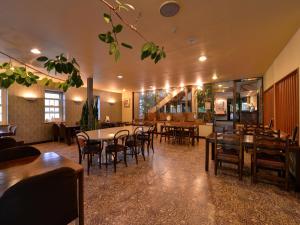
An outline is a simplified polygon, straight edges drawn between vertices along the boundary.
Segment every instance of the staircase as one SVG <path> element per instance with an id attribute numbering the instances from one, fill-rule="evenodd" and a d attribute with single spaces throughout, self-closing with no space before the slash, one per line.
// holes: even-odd
<path id="1" fill-rule="evenodd" d="M 159 109 L 165 105 L 170 101 L 182 91 L 181 88 L 178 88 L 171 91 L 171 92 L 156 105 L 151 108 L 150 108 L 148 112 L 150 113 L 154 113 Z"/>

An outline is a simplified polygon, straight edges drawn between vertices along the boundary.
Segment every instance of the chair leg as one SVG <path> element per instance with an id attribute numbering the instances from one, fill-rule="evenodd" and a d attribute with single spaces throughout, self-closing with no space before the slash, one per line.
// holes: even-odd
<path id="1" fill-rule="evenodd" d="M 127 157 L 126 150 L 124 150 L 124 161 L 126 168 L 128 166 L 127 163 Z"/>
<path id="2" fill-rule="evenodd" d="M 142 143 L 141 150 L 144 161 L 145 161 L 144 147 L 144 143 Z"/>
<path id="3" fill-rule="evenodd" d="M 136 161 L 136 164 L 138 164 L 138 160 L 136 147 L 134 147 L 134 153 Z"/>
<path id="4" fill-rule="evenodd" d="M 105 162 L 106 166 L 106 170 L 108 166 L 107 157 L 108 153 L 106 152 L 105 151 L 106 160 L 106 164 Z"/>
<path id="5" fill-rule="evenodd" d="M 289 171 L 287 168 L 285 171 L 285 190 L 288 191 L 289 187 Z"/>
<path id="6" fill-rule="evenodd" d="M 102 151 L 100 151 L 99 154 L 99 168 L 101 168 L 101 165 L 102 161 L 101 163 L 102 159 Z"/>
<path id="7" fill-rule="evenodd" d="M 116 172 L 117 156 L 117 152 L 115 152 L 114 157 L 114 172 Z"/>
<path id="8" fill-rule="evenodd" d="M 90 154 L 87 154 L 87 173 L 89 176 L 90 168 Z"/>

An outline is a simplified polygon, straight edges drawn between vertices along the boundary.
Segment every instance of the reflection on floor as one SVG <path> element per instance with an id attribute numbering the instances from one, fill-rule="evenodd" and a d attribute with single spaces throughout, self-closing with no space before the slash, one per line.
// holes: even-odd
<path id="1" fill-rule="evenodd" d="M 300 197 L 292 191 L 286 192 L 276 186 L 260 183 L 256 185 L 251 185 L 249 176 L 245 176 L 242 182 L 236 177 L 222 171 L 216 178 L 213 173 L 213 163 L 210 163 L 210 170 L 207 174 L 204 169 L 204 139 L 194 146 L 180 146 L 155 142 L 155 154 L 151 154 L 144 162 L 140 156 L 138 166 L 133 159 L 128 160 L 128 168 L 123 163 L 117 164 L 117 174 L 113 173 L 113 166 L 109 166 L 107 170 L 103 166 L 100 170 L 95 162 L 90 175 L 85 177 L 85 224 L 89 225 L 104 224 L 122 224 L 126 225 L 163 224 L 173 225 L 178 224 L 188 224 L 192 225 L 209 224 L 300 224 Z M 54 151 L 78 162 L 78 155 L 76 145 L 68 146 L 56 143 L 48 143 L 35 146 L 44 151 Z M 249 163 L 244 166 L 249 168 Z"/>

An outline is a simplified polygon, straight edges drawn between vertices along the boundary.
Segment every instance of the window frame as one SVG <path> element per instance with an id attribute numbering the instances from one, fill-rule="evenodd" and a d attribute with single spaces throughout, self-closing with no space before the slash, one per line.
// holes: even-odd
<path id="1" fill-rule="evenodd" d="M 53 122 L 57 121 L 64 122 L 65 120 L 65 96 L 63 92 L 55 90 L 45 90 L 44 93 L 44 119 L 46 123 L 49 122 Z M 46 97 L 46 94 L 58 94 L 59 98 L 56 98 Z M 49 114 L 50 118 L 51 119 L 46 118 L 46 114 Z M 60 116 L 57 118 L 55 118 L 56 113 L 57 114 Z M 51 99 L 53 102 L 54 100 L 54 104 L 50 104 Z M 47 106 L 46 101 L 49 100 L 49 104 Z M 55 102 L 55 101 L 58 101 L 58 107 Z M 49 111 L 45 110 L 49 107 Z M 58 109 L 58 112 L 55 110 Z M 53 115 L 54 115 L 54 117 L 50 116 Z M 52 108 L 53 110 L 53 111 L 51 110 Z"/>

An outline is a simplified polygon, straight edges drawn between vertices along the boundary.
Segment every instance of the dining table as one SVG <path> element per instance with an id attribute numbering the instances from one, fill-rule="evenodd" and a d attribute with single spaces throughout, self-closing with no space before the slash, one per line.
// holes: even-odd
<path id="1" fill-rule="evenodd" d="M 0 201 L 5 192 L 7 191 L 15 185 L 23 180 L 55 170 L 56 169 L 68 167 L 74 170 L 76 174 L 78 182 L 77 181 L 78 189 L 78 220 L 76 220 L 76 224 L 83 225 L 84 223 L 84 208 L 83 201 L 84 197 L 83 176 L 83 168 L 81 165 L 74 162 L 54 152 L 47 152 L 41 154 L 37 156 L 32 156 L 8 161 L 0 163 Z"/>
<path id="2" fill-rule="evenodd" d="M 161 125 L 161 130 L 162 130 L 167 127 L 170 128 L 179 128 L 184 129 L 189 131 L 191 135 L 192 145 L 193 147 L 195 144 L 195 139 L 199 140 L 198 138 L 199 130 L 199 126 L 196 125 L 189 122 L 177 122 L 173 121 L 171 122 L 165 122 L 165 123 Z"/>
<path id="3" fill-rule="evenodd" d="M 115 127 L 100 129 L 87 131 L 85 132 L 89 137 L 89 139 L 95 141 L 99 141 L 103 142 L 105 141 L 109 141 L 113 140 L 116 133 L 122 130 L 127 130 L 129 131 L 129 135 L 131 136 L 133 135 L 136 128 L 138 128 L 143 131 L 146 132 L 148 131 L 149 127 L 150 126 L 138 126 L 128 125 L 130 126 Z"/>
<path id="4" fill-rule="evenodd" d="M 215 133 L 212 133 L 206 137 L 205 152 L 205 171 L 208 171 L 209 169 L 209 150 L 211 144 L 211 159 L 214 160 L 214 156 L 215 138 Z M 254 147 L 254 135 L 243 135 L 242 139 L 242 143 L 243 147 L 250 149 Z M 238 141 L 240 141 L 239 135 L 234 133 L 232 134 L 225 134 L 226 138 L 230 139 L 234 139 Z M 287 137 L 288 135 L 287 133 L 283 132 L 280 133 L 280 138 L 283 139 Z M 222 134 L 221 132 L 220 134 Z"/>

